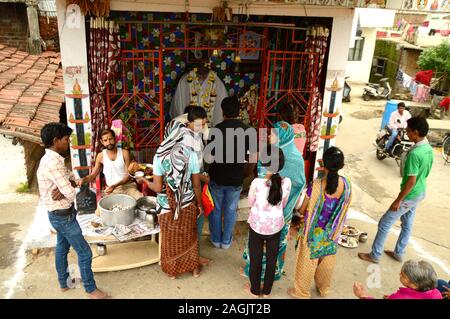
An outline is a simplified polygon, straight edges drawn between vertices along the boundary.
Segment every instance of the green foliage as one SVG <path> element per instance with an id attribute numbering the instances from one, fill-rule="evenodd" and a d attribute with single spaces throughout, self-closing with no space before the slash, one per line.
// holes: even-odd
<path id="1" fill-rule="evenodd" d="M 419 67 L 423 70 L 432 70 L 436 73 L 441 74 L 450 74 L 450 42 L 446 41 L 439 45 L 434 47 L 429 48 L 423 51 L 419 57 L 418 63 Z"/>
<path id="2" fill-rule="evenodd" d="M 374 58 L 382 58 L 386 59 L 385 74 L 382 76 L 375 75 L 375 68 L 372 69 L 371 75 L 369 81 L 373 83 L 378 83 L 380 79 L 385 77 L 390 79 L 389 80 L 392 87 L 395 82 L 395 76 L 397 71 L 399 58 L 400 50 L 397 50 L 397 43 L 391 41 L 383 40 L 377 40 L 374 53 Z"/>
<path id="3" fill-rule="evenodd" d="M 27 193 L 31 192 L 31 190 L 28 184 L 28 182 L 24 183 L 20 183 L 20 185 L 16 190 L 17 193 Z"/>

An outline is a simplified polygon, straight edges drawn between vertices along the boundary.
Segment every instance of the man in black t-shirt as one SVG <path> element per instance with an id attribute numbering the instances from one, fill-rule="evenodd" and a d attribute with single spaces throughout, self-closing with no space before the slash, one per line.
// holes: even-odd
<path id="1" fill-rule="evenodd" d="M 240 109 L 238 100 L 234 97 L 226 97 L 221 104 L 224 121 L 217 125 L 211 131 L 209 143 L 205 150 L 207 154 L 208 147 L 214 145 L 211 152 L 211 157 L 209 171 L 210 180 L 209 189 L 214 202 L 215 207 L 209 217 L 209 225 L 211 236 L 211 241 L 215 248 L 219 248 L 228 249 L 231 245 L 233 237 L 233 231 L 237 216 L 237 209 L 244 178 L 244 170 L 245 162 L 249 162 L 249 152 L 256 155 L 256 130 L 248 126 L 238 119 Z"/>

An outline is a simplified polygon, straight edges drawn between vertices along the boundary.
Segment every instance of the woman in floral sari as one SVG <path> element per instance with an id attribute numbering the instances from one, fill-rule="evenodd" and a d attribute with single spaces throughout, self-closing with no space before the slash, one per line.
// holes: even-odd
<path id="1" fill-rule="evenodd" d="M 291 125 L 284 121 L 280 121 L 275 124 L 270 137 L 270 143 L 279 147 L 283 152 L 285 159 L 285 163 L 284 167 L 279 173 L 281 177 L 288 177 L 292 183 L 291 191 L 286 205 L 283 211 L 285 223 L 280 236 L 280 245 L 277 260 L 275 276 L 275 280 L 279 280 L 284 272 L 284 264 L 286 251 L 288 240 L 288 234 L 293 212 L 298 201 L 305 184 L 304 162 L 302 156 L 294 144 L 294 131 Z M 241 270 L 241 274 L 249 277 L 249 269 L 250 263 L 248 251 L 248 245 L 246 245 L 243 256 L 246 263 L 243 269 Z M 261 161 L 258 161 L 258 178 L 264 178 L 267 173 L 267 169 L 261 165 Z M 266 260 L 264 255 L 263 262 L 262 281 L 265 273 Z"/>
<path id="2" fill-rule="evenodd" d="M 332 275 L 336 261 L 337 241 L 341 233 L 347 214 L 351 199 L 351 184 L 347 178 L 339 175 L 338 171 L 344 166 L 344 156 L 341 150 L 335 147 L 331 147 L 323 154 L 323 160 L 325 171 L 324 177 L 314 180 L 307 190 L 305 198 L 300 209 L 300 220 L 305 221 L 298 231 L 299 224 L 293 223 L 291 231 L 298 230 L 297 252 L 294 288 L 288 288 L 288 294 L 295 298 L 310 298 L 310 290 L 314 280 L 318 291 L 321 296 L 326 296 L 329 291 Z"/>

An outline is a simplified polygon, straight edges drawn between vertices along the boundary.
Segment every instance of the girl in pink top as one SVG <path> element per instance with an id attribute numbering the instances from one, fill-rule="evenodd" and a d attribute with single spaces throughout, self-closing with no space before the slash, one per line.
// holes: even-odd
<path id="1" fill-rule="evenodd" d="M 291 181 L 288 177 L 283 178 L 277 173 L 283 169 L 284 163 L 284 155 L 281 149 L 273 145 L 269 145 L 266 152 L 267 156 L 261 157 L 262 166 L 266 167 L 268 172 L 264 178 L 258 178 L 254 179 L 250 187 L 248 198 L 249 203 L 251 207 L 248 220 L 249 226 L 249 250 L 250 264 L 249 271 L 250 285 L 246 285 L 246 291 L 256 297 L 262 294 L 265 298 L 270 294 L 273 284 L 275 273 L 276 260 L 279 248 L 280 235 L 285 223 L 284 221 L 283 208 L 285 207 L 289 197 L 291 188 Z M 262 263 L 264 248 L 266 247 L 266 265 L 263 288 L 261 287 Z"/>
<path id="2" fill-rule="evenodd" d="M 436 289 L 437 285 L 437 275 L 431 264 L 425 261 L 419 261 L 409 260 L 403 264 L 400 276 L 400 282 L 406 287 L 401 287 L 398 291 L 388 296 L 384 296 L 384 299 L 442 299 L 442 295 L 438 289 Z M 360 283 L 355 282 L 353 288 L 355 296 L 361 299 L 375 299 L 367 295 L 363 287 Z"/>

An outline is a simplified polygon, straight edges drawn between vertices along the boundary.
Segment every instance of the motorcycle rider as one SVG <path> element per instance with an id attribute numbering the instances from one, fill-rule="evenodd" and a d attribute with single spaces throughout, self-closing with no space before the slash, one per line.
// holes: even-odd
<path id="1" fill-rule="evenodd" d="M 407 120 L 411 118 L 410 112 L 406 110 L 405 103 L 399 101 L 397 111 L 392 112 L 388 125 L 388 129 L 390 130 L 391 134 L 387 143 L 386 142 L 385 151 L 389 152 L 397 137 L 399 129 L 406 129 L 407 125 Z"/>

